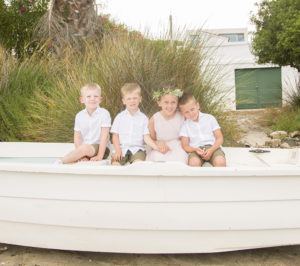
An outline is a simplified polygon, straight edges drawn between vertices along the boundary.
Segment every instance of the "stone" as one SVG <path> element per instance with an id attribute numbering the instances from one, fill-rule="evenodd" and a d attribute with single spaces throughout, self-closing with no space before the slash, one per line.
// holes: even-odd
<path id="1" fill-rule="evenodd" d="M 288 135 L 286 131 L 277 131 L 280 135 L 282 137 L 286 137 Z"/>
<path id="2" fill-rule="evenodd" d="M 285 143 L 289 144 L 289 146 L 297 146 L 297 141 L 295 139 L 291 138 L 286 138 L 282 141 Z"/>
<path id="3" fill-rule="evenodd" d="M 280 144 L 280 148 L 291 148 L 289 144 L 285 142 Z"/>
<path id="4" fill-rule="evenodd" d="M 275 131 L 270 134 L 270 135 L 272 138 L 273 139 L 278 139 L 287 137 L 287 135 L 288 135 L 286 131 Z"/>
<path id="5" fill-rule="evenodd" d="M 271 147 L 271 142 L 272 141 L 269 140 L 265 141 L 265 147 Z"/>
<path id="6" fill-rule="evenodd" d="M 280 137 L 279 133 L 276 131 L 275 131 L 271 133 L 270 136 L 272 139 L 279 139 Z"/>
<path id="7" fill-rule="evenodd" d="M 290 132 L 290 136 L 291 138 L 300 137 L 300 131 L 295 131 L 291 133 Z"/>
<path id="8" fill-rule="evenodd" d="M 281 142 L 281 140 L 279 139 L 273 139 L 271 140 L 270 141 L 270 147 L 272 148 L 276 148 L 280 146 Z"/>

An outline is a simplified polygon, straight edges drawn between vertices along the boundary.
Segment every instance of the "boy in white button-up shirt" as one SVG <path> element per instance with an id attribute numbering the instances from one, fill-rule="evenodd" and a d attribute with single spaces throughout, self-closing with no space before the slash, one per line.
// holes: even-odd
<path id="1" fill-rule="evenodd" d="M 220 148 L 223 142 L 223 136 L 219 125 L 214 116 L 199 112 L 200 104 L 195 99 L 193 95 L 186 93 L 185 92 L 179 100 L 179 107 L 182 114 L 186 119 L 180 131 L 181 141 L 183 149 L 190 154 L 188 164 L 191 166 L 202 166 L 205 161 L 210 162 L 213 166 L 220 167 L 226 167 L 226 162 L 225 155 L 221 148 Z"/>
<path id="2" fill-rule="evenodd" d="M 158 150 L 157 146 L 151 138 L 148 128 L 148 118 L 138 108 L 142 99 L 141 94 L 141 89 L 139 85 L 135 83 L 126 83 L 121 89 L 123 105 L 126 105 L 126 109 L 117 115 L 113 123 L 111 130 L 113 143 L 115 151 L 112 156 L 112 165 L 123 165 L 128 162 L 131 163 L 139 161 L 144 161 L 146 157 L 144 142 L 154 150 Z"/>
<path id="3" fill-rule="evenodd" d="M 62 158 L 62 159 L 56 163 L 63 163 L 65 164 L 80 161 L 99 161 L 107 158 L 110 152 L 109 149 L 109 132 L 111 125 L 111 118 L 109 113 L 106 109 L 98 107 L 102 100 L 101 95 L 101 89 L 99 85 L 95 83 L 89 83 L 82 87 L 80 101 L 85 104 L 85 109 L 81 111 L 76 115 L 74 129 L 74 139 L 75 149 Z"/>

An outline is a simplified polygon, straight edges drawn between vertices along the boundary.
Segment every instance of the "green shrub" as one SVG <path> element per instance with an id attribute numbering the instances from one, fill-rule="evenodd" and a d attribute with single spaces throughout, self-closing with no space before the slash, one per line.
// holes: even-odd
<path id="1" fill-rule="evenodd" d="M 12 0 L 8 1 L 0 0 L 0 42 L 4 47 L 11 52 L 15 53 L 18 57 L 22 57 L 27 54 L 32 54 L 38 44 L 32 39 L 33 33 L 38 22 L 44 13 L 46 13 L 49 0 Z"/>
<path id="2" fill-rule="evenodd" d="M 288 132 L 299 131 L 300 129 L 300 109 L 295 110 L 288 107 L 283 108 L 276 110 L 278 111 L 273 110 L 273 112 L 269 112 L 268 117 L 269 124 L 274 131 L 281 130 L 283 130 Z"/>

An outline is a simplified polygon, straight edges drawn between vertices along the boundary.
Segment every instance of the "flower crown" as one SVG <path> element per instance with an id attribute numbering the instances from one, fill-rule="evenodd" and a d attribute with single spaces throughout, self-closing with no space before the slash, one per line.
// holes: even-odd
<path id="1" fill-rule="evenodd" d="M 157 101 L 160 100 L 161 97 L 165 95 L 170 94 L 177 96 L 177 97 L 181 97 L 183 95 L 183 91 L 177 88 L 174 89 L 170 88 L 162 88 L 162 89 L 155 91 L 154 91 L 152 96 L 153 100 Z"/>

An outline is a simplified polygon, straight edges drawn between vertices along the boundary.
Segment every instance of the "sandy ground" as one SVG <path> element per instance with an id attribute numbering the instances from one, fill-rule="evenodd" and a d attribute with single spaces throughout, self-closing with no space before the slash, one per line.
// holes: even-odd
<path id="1" fill-rule="evenodd" d="M 129 254 L 107 253 L 76 252 L 68 251 L 51 250 L 16 246 L 0 244 L 0 248 L 7 247 L 6 251 L 0 251 L 0 265 L 11 266 L 69 266 L 122 265 L 170 265 L 174 266 L 181 265 L 219 265 L 242 266 L 252 265 L 285 266 L 295 266 L 300 265 L 300 246 L 293 246 L 279 247 L 240 251 L 220 253 L 200 254 L 169 254 L 159 255 Z"/>
<path id="2" fill-rule="evenodd" d="M 300 245 L 249 250 L 231 252 L 204 254 L 173 254 L 155 255 L 133 254 L 104 253 L 78 252 L 53 250 L 16 246 L 12 245 L 0 244 L 0 266 L 73 266 L 112 265 L 191 265 L 228 265 L 233 266 L 237 265 L 242 266 L 247 265 L 294 266 L 300 265 Z M 240 143 L 247 143 L 254 147 L 257 145 L 263 145 L 264 141 L 268 139 L 266 132 L 267 128 L 262 124 L 263 112 L 260 110 L 252 111 L 240 111 L 236 112 L 232 115 L 232 119 L 238 122 L 241 134 Z"/>
<path id="3" fill-rule="evenodd" d="M 240 134 L 239 139 L 239 143 L 243 145 L 247 144 L 252 147 L 259 147 L 264 146 L 266 141 L 271 139 L 267 136 L 267 132 L 272 130 L 266 125 L 266 112 L 270 112 L 270 110 L 259 109 L 257 110 L 241 110 L 235 111 L 230 113 L 229 119 L 235 122 L 238 127 L 238 130 Z"/>

